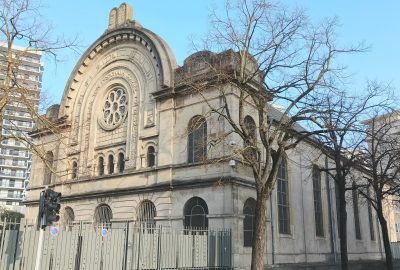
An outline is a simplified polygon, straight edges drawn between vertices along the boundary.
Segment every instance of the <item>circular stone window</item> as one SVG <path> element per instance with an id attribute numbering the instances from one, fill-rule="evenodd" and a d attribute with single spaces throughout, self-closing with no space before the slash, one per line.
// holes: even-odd
<path id="1" fill-rule="evenodd" d="M 122 124 L 125 119 L 127 115 L 127 108 L 128 102 L 127 95 L 124 89 L 120 88 L 115 88 L 109 91 L 107 95 L 99 118 L 99 122 L 103 128 L 107 130 L 111 130 L 117 128 L 121 124 Z"/>

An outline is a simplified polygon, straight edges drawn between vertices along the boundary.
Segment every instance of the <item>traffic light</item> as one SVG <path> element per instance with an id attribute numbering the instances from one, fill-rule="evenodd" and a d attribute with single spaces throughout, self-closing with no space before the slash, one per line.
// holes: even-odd
<path id="1" fill-rule="evenodd" d="M 49 225 L 50 225 L 54 222 L 58 221 L 60 217 L 59 216 L 60 205 L 61 193 L 57 192 L 54 191 L 50 189 L 46 189 L 46 190 L 41 192 L 39 203 L 39 212 L 38 219 L 39 217 L 40 228 L 44 228 Z"/>
<path id="2" fill-rule="evenodd" d="M 47 196 L 46 197 L 45 204 L 45 208 L 46 210 L 45 215 L 46 225 L 50 225 L 53 223 L 51 222 L 56 222 L 58 221 L 60 217 L 59 218 L 60 203 L 61 193 L 53 191 L 54 190 L 48 189 L 46 191 Z"/>

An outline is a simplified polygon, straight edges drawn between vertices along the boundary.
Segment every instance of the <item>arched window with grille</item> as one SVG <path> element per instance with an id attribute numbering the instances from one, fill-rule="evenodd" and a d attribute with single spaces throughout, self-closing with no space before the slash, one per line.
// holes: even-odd
<path id="1" fill-rule="evenodd" d="M 187 229 L 208 229 L 208 207 L 205 201 L 202 199 L 198 197 L 193 197 L 187 201 L 184 207 L 184 227 Z"/>
<path id="2" fill-rule="evenodd" d="M 125 168 L 125 160 L 124 155 L 123 153 L 119 153 L 118 158 L 118 171 L 119 173 L 123 173 Z"/>
<path id="3" fill-rule="evenodd" d="M 147 167 L 151 167 L 155 166 L 155 148 L 153 146 L 149 146 L 147 149 Z"/>
<path id="4" fill-rule="evenodd" d="M 243 209 L 244 220 L 243 223 L 243 234 L 244 246 L 247 247 L 251 247 L 253 242 L 254 222 L 255 213 L 256 203 L 255 199 L 251 198 L 248 198 L 245 203 Z"/>
<path id="5" fill-rule="evenodd" d="M 78 165 L 76 161 L 73 161 L 72 166 L 72 179 L 76 179 L 77 178 L 78 170 Z"/>
<path id="6" fill-rule="evenodd" d="M 245 159 L 249 162 L 252 162 L 256 160 L 256 152 L 253 146 L 255 146 L 257 136 L 256 135 L 256 124 L 252 117 L 247 115 L 244 119 L 244 125 L 247 133 L 245 137 L 244 144 L 244 148 L 243 155 Z"/>
<path id="7" fill-rule="evenodd" d="M 103 157 L 99 157 L 98 162 L 98 175 L 100 176 L 104 175 L 104 159 Z"/>
<path id="8" fill-rule="evenodd" d="M 74 212 L 72 208 L 70 207 L 65 207 L 64 212 L 64 223 L 68 225 L 68 224 L 72 224 L 74 222 L 75 218 Z"/>
<path id="9" fill-rule="evenodd" d="M 279 167 L 277 178 L 277 197 L 278 213 L 278 217 L 279 233 L 284 234 L 291 234 L 290 225 L 290 216 L 289 193 L 289 188 L 287 172 L 287 162 L 285 158 L 283 158 Z"/>
<path id="10" fill-rule="evenodd" d="M 147 227 L 154 227 L 155 225 L 156 208 L 152 201 L 147 200 L 143 200 L 139 205 L 137 211 L 137 219 L 140 224 L 144 224 Z"/>
<path id="11" fill-rule="evenodd" d="M 51 183 L 52 173 L 54 157 L 53 153 L 50 151 L 46 153 L 45 158 L 44 164 L 45 168 L 44 173 L 43 185 L 50 185 Z"/>
<path id="12" fill-rule="evenodd" d="M 106 224 L 110 224 L 111 222 L 112 216 L 112 212 L 110 207 L 106 204 L 101 204 L 95 209 L 94 220 L 97 223 Z"/>
<path id="13" fill-rule="evenodd" d="M 206 119 L 201 116 L 195 116 L 190 120 L 188 128 L 188 163 L 202 162 L 206 159 L 207 153 L 207 126 Z"/>
<path id="14" fill-rule="evenodd" d="M 312 173 L 313 186 L 314 208 L 315 226 L 316 232 L 316 236 L 323 237 L 324 235 L 324 226 L 323 217 L 322 198 L 321 177 L 320 169 L 316 166 L 313 166 Z"/>
<path id="15" fill-rule="evenodd" d="M 256 139 L 256 124 L 254 120 L 251 116 L 247 115 L 244 119 L 244 125 L 248 134 L 249 141 L 246 143 L 254 143 Z"/>
<path id="16" fill-rule="evenodd" d="M 110 175 L 114 173 L 114 157 L 113 155 L 109 155 L 108 158 L 108 174 L 110 174 Z"/>

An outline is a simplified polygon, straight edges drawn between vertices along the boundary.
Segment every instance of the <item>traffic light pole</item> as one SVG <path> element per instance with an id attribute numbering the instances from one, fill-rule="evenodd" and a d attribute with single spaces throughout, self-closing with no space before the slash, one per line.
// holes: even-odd
<path id="1" fill-rule="evenodd" d="M 35 270 L 40 270 L 41 263 L 44 238 L 44 232 L 46 227 L 59 220 L 59 216 L 60 204 L 61 193 L 56 192 L 46 187 L 46 189 L 41 192 L 39 202 L 38 220 L 39 226 L 39 239 L 37 249 L 36 259 L 35 266 Z"/>
<path id="2" fill-rule="evenodd" d="M 45 230 L 43 224 L 44 226 L 44 220 L 45 218 L 43 214 L 40 221 L 40 226 L 39 239 L 37 249 L 36 259 L 35 266 L 35 270 L 40 270 L 41 262 L 42 258 L 42 254 L 44 238 L 44 232 Z"/>

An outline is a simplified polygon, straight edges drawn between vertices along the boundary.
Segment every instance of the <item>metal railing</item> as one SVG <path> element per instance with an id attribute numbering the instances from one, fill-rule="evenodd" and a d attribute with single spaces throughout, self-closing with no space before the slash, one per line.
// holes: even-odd
<path id="1" fill-rule="evenodd" d="M 392 242 L 391 245 L 393 259 L 395 259 L 400 260 L 400 242 Z"/>
<path id="2" fill-rule="evenodd" d="M 97 224 L 80 222 L 72 225 L 62 226 L 55 226 L 46 228 L 42 256 L 41 269 L 62 269 L 87 270 L 91 269 L 114 270 L 119 269 L 123 270 L 134 269 L 220 269 L 232 269 L 231 231 L 226 229 L 218 230 L 187 230 L 143 224 L 128 222 L 115 222 L 107 224 Z M 22 222 L 4 222 L 0 223 L 0 269 L 31 270 L 35 264 L 36 250 L 39 232 L 36 227 Z"/>

